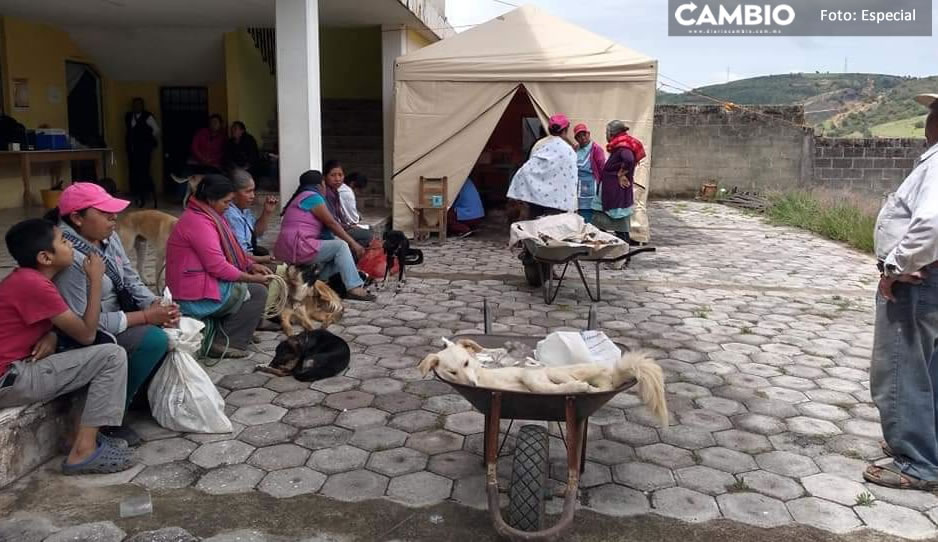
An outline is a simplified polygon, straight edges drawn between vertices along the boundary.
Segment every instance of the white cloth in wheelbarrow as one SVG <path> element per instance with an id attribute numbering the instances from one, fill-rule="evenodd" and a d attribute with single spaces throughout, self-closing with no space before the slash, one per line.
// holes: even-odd
<path id="1" fill-rule="evenodd" d="M 602 231 L 590 224 L 586 224 L 581 215 L 572 213 L 547 216 L 534 220 L 515 222 L 510 226 L 509 248 L 519 248 L 525 240 L 531 240 L 539 246 L 548 247 L 587 247 L 591 249 L 590 254 L 582 259 L 608 259 L 623 256 L 629 252 L 629 244 L 611 234 Z"/>

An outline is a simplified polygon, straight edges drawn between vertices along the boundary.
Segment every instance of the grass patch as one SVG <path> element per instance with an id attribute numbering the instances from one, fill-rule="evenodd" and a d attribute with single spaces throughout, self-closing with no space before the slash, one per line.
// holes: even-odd
<path id="1" fill-rule="evenodd" d="M 856 495 L 856 506 L 872 506 L 875 500 L 872 494 L 868 492 L 864 492 Z"/>
<path id="2" fill-rule="evenodd" d="M 876 198 L 844 191 L 839 192 L 824 190 L 805 190 L 780 193 L 769 196 L 770 204 L 766 211 L 766 216 L 772 223 L 798 227 L 818 234 L 829 239 L 846 243 L 852 247 L 868 253 L 873 253 L 873 234 L 880 203 Z"/>

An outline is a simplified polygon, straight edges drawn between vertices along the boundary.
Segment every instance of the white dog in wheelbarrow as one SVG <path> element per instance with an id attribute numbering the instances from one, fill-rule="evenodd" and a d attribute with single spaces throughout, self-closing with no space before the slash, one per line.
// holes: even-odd
<path id="1" fill-rule="evenodd" d="M 441 378 L 454 383 L 504 391 L 549 394 L 568 394 L 613 391 L 634 378 L 637 382 L 639 395 L 643 402 L 661 422 L 662 426 L 667 427 L 669 418 L 667 407 L 662 370 L 652 358 L 643 352 L 628 352 L 621 357 L 614 369 L 596 364 L 579 364 L 551 368 L 523 367 L 483 368 L 474 355 L 485 349 L 471 339 L 459 339 L 438 353 L 428 355 L 417 365 L 424 377 L 434 368 Z"/>

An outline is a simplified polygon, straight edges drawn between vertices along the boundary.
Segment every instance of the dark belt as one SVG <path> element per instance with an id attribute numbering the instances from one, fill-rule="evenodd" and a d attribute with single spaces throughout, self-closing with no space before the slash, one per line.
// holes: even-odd
<path id="1" fill-rule="evenodd" d="M 15 369 L 15 367 L 11 365 L 6 373 L 0 379 L 0 389 L 13 386 L 17 378 L 18 374 Z"/>

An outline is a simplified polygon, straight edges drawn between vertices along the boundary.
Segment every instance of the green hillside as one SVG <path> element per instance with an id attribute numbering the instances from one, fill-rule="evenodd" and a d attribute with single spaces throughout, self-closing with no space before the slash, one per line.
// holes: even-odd
<path id="1" fill-rule="evenodd" d="M 826 74 L 815 73 L 764 76 L 730 82 L 725 84 L 705 86 L 683 94 L 658 92 L 658 104 L 706 104 L 714 102 L 699 94 L 743 105 L 780 105 L 801 104 L 805 106 L 806 122 L 814 126 L 819 134 L 838 137 L 859 137 L 873 135 L 879 137 L 920 137 L 922 132 L 916 125 L 925 110 L 912 99 L 917 94 L 935 91 L 938 87 L 938 76 L 916 78 L 877 74 Z"/>

